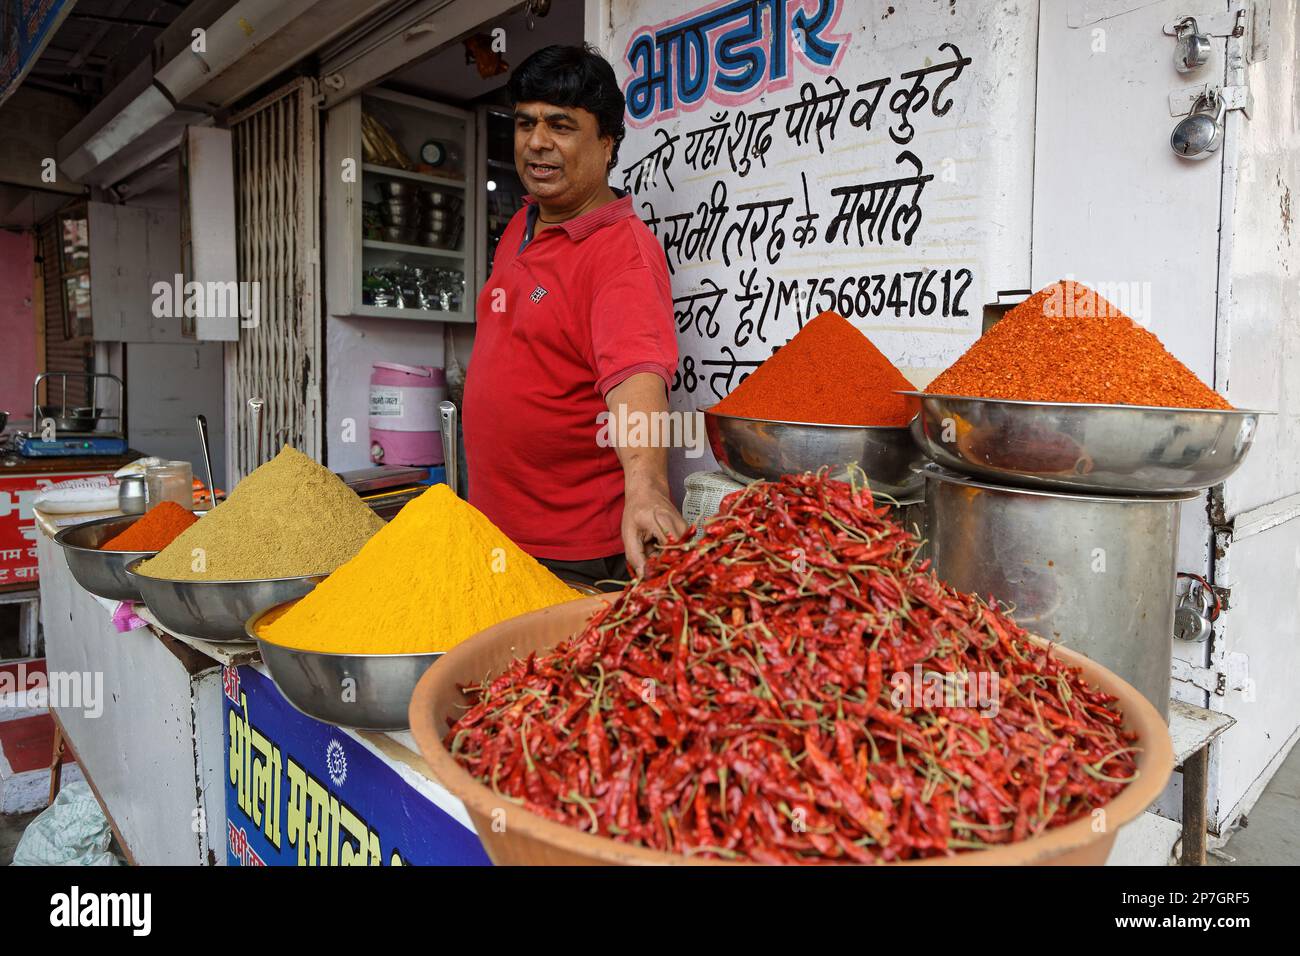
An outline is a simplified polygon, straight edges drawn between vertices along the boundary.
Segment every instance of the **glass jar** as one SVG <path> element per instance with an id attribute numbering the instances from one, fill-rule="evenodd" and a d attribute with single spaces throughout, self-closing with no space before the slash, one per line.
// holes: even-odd
<path id="1" fill-rule="evenodd" d="M 146 471 L 147 507 L 152 508 L 164 501 L 171 501 L 188 510 L 193 510 L 193 480 L 191 463 L 187 461 L 166 461 L 156 465 L 149 466 Z"/>

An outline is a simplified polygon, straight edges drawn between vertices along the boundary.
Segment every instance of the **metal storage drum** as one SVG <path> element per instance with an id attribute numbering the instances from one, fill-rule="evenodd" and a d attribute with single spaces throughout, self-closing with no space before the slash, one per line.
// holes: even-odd
<path id="1" fill-rule="evenodd" d="M 1128 681 L 1168 719 L 1174 612 L 1179 505 L 1198 496 L 1193 492 L 1164 497 L 1097 496 L 984 484 L 928 466 L 925 470 L 927 534 L 934 570 L 954 587 L 1011 605 L 1013 618 L 1028 631 L 1081 652 Z"/>

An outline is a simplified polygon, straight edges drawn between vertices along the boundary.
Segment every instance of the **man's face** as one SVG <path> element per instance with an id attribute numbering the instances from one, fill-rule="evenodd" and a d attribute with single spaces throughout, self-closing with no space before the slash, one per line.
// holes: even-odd
<path id="1" fill-rule="evenodd" d="M 597 119 L 590 111 L 576 107 L 564 107 L 534 101 L 520 103 L 515 106 L 515 157 L 517 171 L 527 191 L 542 201 L 560 206 L 580 203 L 607 181 L 608 164 L 612 148 L 612 137 L 599 135 Z"/>

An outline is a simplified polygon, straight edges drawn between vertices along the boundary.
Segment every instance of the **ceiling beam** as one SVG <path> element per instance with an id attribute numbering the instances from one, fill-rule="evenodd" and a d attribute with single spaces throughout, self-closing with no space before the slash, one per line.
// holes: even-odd
<path id="1" fill-rule="evenodd" d="M 114 25 L 149 28 L 164 29 L 169 25 L 167 21 L 142 19 L 137 18 L 78 12 L 74 10 L 69 14 L 70 18 Z"/>
<path id="2" fill-rule="evenodd" d="M 101 23 L 81 45 L 75 54 L 67 61 L 71 67 L 78 67 L 87 61 L 94 50 L 107 34 L 111 28 L 108 24 Z M 116 16 L 124 13 L 129 5 L 131 0 L 114 0 L 109 9 L 109 15 Z"/>

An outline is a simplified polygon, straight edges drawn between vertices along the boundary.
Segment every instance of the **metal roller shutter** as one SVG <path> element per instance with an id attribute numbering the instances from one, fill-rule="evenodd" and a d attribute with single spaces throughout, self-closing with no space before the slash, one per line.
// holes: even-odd
<path id="1" fill-rule="evenodd" d="M 253 328 L 241 327 L 239 341 L 226 346 L 226 370 L 228 470 L 236 482 L 260 463 L 247 402 L 254 397 L 265 399 L 261 428 L 263 461 L 274 455 L 283 444 L 290 444 L 318 460 L 321 452 L 319 268 L 318 262 L 319 154 L 315 81 L 305 77 L 289 84 L 235 116 L 231 122 L 234 155 L 238 280 L 258 283 L 259 322 Z"/>

